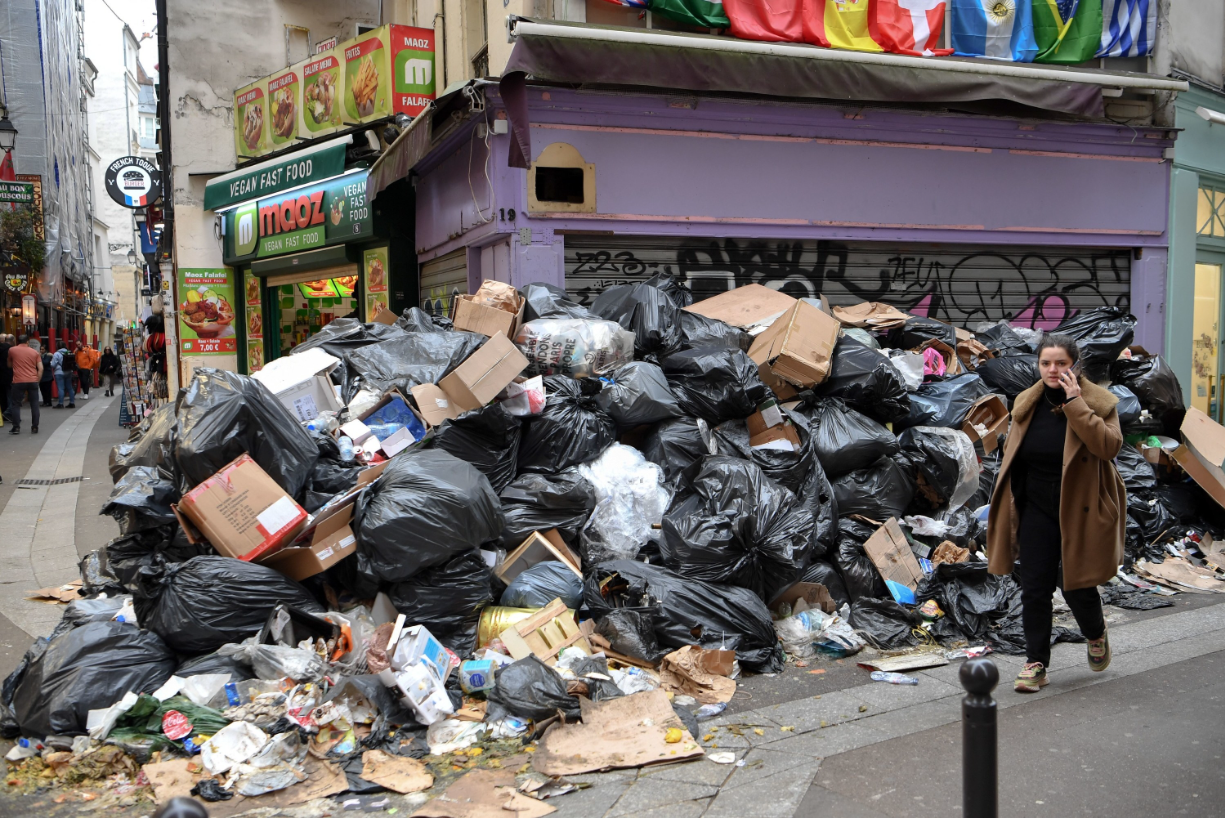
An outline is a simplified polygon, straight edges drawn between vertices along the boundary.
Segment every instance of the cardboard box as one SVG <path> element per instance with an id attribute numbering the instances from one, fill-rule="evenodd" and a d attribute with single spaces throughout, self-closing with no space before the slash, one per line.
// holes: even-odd
<path id="1" fill-rule="evenodd" d="M 846 307 L 833 307 L 833 315 L 842 325 L 851 327 L 871 329 L 890 329 L 902 326 L 907 319 L 907 315 L 894 307 L 876 302 L 860 302 L 862 303 Z"/>
<path id="2" fill-rule="evenodd" d="M 554 560 L 562 562 L 581 578 L 582 574 L 580 560 L 566 544 L 556 529 L 551 529 L 543 533 L 534 532 L 504 560 L 502 566 L 496 573 L 499 579 L 508 584 L 524 571 L 539 563 Z"/>
<path id="3" fill-rule="evenodd" d="M 998 447 L 1000 437 L 1006 435 L 1010 425 L 1010 415 L 1003 399 L 996 395 L 988 395 L 979 399 L 972 404 L 963 421 L 961 429 L 973 442 L 982 444 L 983 454 L 990 454 Z M 974 427 L 976 423 L 987 427 L 987 434 L 980 436 Z"/>
<path id="4" fill-rule="evenodd" d="M 340 429 L 340 434 L 349 434 L 356 446 L 365 443 L 372 433 L 365 422 L 385 407 L 395 401 L 401 402 L 404 409 L 419 421 L 421 425 L 420 431 L 427 430 L 418 437 L 409 426 L 379 441 L 379 446 L 389 458 L 425 438 L 428 433 L 428 424 L 420 412 L 415 411 L 408 399 L 397 389 L 391 389 L 384 393 L 380 400 Z M 362 435 L 361 439 L 354 437 L 354 433 Z M 353 431 L 345 431 L 351 427 Z"/>
<path id="5" fill-rule="evenodd" d="M 500 332 L 510 338 L 515 337 L 523 317 L 525 300 L 520 298 L 517 312 L 513 313 L 477 302 L 479 295 L 461 295 L 455 296 L 452 306 L 452 318 L 455 329 L 473 332 L 491 337 Z"/>
<path id="6" fill-rule="evenodd" d="M 350 525 L 354 505 L 351 501 L 319 514 L 308 521 L 305 529 L 294 544 L 257 560 L 262 564 L 273 568 L 289 578 L 298 581 L 320 573 L 355 553 L 355 535 Z"/>
<path id="7" fill-rule="evenodd" d="M 771 400 L 746 420 L 751 447 L 756 447 L 780 440 L 788 440 L 794 447 L 793 451 L 797 451 L 802 447 L 802 442 L 793 424 L 786 418 Z"/>
<path id="8" fill-rule="evenodd" d="M 192 522 L 220 554 L 249 561 L 271 553 L 285 546 L 302 530 L 308 515 L 249 455 L 243 454 L 182 497 L 178 505 L 178 510 Z"/>
<path id="9" fill-rule="evenodd" d="M 796 303 L 764 332 L 755 339 L 748 353 L 750 358 L 760 366 L 768 364 L 775 375 L 793 386 L 812 387 L 824 381 L 829 374 L 834 347 L 838 339 L 841 325 L 827 313 L 803 301 Z"/>
<path id="10" fill-rule="evenodd" d="M 828 614 L 836 614 L 837 607 L 828 590 L 823 584 L 817 583 L 798 582 L 776 596 L 770 603 L 770 609 L 776 611 L 785 604 L 791 608 L 793 614 L 803 611 L 816 608 Z"/>
<path id="11" fill-rule="evenodd" d="M 895 518 L 889 518 L 864 544 L 865 552 L 881 575 L 894 598 L 900 603 L 906 603 L 908 590 L 909 605 L 914 603 L 914 592 L 924 575 L 914 555 L 911 551 L 907 540 Z"/>
<path id="12" fill-rule="evenodd" d="M 262 370 L 253 374 L 252 378 L 264 384 L 289 411 L 301 422 L 312 420 L 324 411 L 339 412 L 343 407 L 329 376 L 330 372 L 340 363 L 340 359 L 316 347 L 299 354 L 284 356 L 268 363 Z"/>
<path id="13" fill-rule="evenodd" d="M 499 332 L 490 338 L 482 347 L 436 385 L 426 384 L 413 387 L 412 394 L 417 402 L 419 413 L 429 426 L 436 427 L 446 420 L 455 418 L 464 412 L 483 407 L 491 401 L 528 366 L 528 360 L 507 336 Z"/>
<path id="14" fill-rule="evenodd" d="M 770 326 L 776 319 L 794 306 L 796 299 L 782 292 L 757 284 L 750 284 L 735 288 L 685 307 L 686 311 L 712 318 L 749 331 Z"/>
<path id="15" fill-rule="evenodd" d="M 1225 429 L 1200 410 L 1189 407 L 1181 427 L 1184 444 L 1172 453 L 1175 461 L 1219 504 L 1225 507 Z"/>

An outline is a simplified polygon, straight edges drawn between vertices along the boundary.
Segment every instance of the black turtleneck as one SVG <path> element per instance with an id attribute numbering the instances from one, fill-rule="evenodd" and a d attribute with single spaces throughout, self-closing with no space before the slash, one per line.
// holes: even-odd
<path id="1" fill-rule="evenodd" d="M 1059 504 L 1062 476 L 1063 458 L 1068 421 L 1060 408 L 1066 401 L 1066 393 L 1061 389 L 1054 389 L 1044 386 L 1029 426 L 1016 456 L 1013 489 L 1019 511 L 1029 502 L 1055 519 L 1059 519 Z"/>

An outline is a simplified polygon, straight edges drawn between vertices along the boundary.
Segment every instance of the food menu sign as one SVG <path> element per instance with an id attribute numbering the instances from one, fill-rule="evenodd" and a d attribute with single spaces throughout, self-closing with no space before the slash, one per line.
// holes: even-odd
<path id="1" fill-rule="evenodd" d="M 299 86 L 299 75 L 293 68 L 271 76 L 267 85 L 269 116 L 270 120 L 269 135 L 271 149 L 275 151 L 297 142 L 300 91 Z"/>
<path id="2" fill-rule="evenodd" d="M 312 58 L 297 64 L 295 69 L 301 79 L 302 103 L 299 107 L 299 135 L 309 138 L 324 136 L 339 130 L 342 124 L 342 107 L 340 90 L 342 86 L 341 65 L 336 49 L 322 51 Z"/>
<path id="3" fill-rule="evenodd" d="M 181 351 L 185 354 L 199 355 L 236 353 L 236 344 L 233 271 L 227 268 L 178 268 L 178 293 L 181 300 L 178 306 L 178 326 Z"/>
<path id="4" fill-rule="evenodd" d="M 339 45 L 345 64 L 345 111 L 348 121 L 362 123 L 399 113 L 415 116 L 435 97 L 434 33 L 432 29 L 391 25 L 379 28 Z"/>
<path id="5" fill-rule="evenodd" d="M 361 170 L 319 183 L 291 190 L 241 205 L 224 213 L 225 242 L 223 255 L 227 264 L 312 250 L 327 246 L 370 238 L 373 234 L 373 221 L 365 193 L 368 171 Z"/>
<path id="6" fill-rule="evenodd" d="M 267 113 L 267 79 L 265 78 L 236 90 L 234 97 L 235 148 L 239 160 L 261 156 L 267 153 L 269 149 Z"/>
<path id="7" fill-rule="evenodd" d="M 262 370 L 264 362 L 264 320 L 262 304 L 261 279 L 248 270 L 244 274 L 244 282 L 246 323 L 247 375 Z"/>
<path id="8" fill-rule="evenodd" d="M 366 321 L 372 321 L 383 311 L 389 309 L 387 280 L 388 262 L 388 248 L 385 246 L 366 250 L 363 255 L 363 271 L 365 278 L 366 304 Z"/>

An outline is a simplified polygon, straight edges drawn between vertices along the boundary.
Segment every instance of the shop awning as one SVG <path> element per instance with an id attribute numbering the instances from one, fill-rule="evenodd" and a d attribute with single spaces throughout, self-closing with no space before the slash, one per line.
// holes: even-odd
<path id="1" fill-rule="evenodd" d="M 340 175 L 344 172 L 346 149 L 352 141 L 352 134 L 325 141 L 296 152 L 240 168 L 213 178 L 205 184 L 204 208 L 213 212 L 244 201 L 253 200 L 285 190 Z"/>
<path id="2" fill-rule="evenodd" d="M 371 201 L 384 189 L 399 179 L 407 177 L 412 169 L 429 151 L 431 146 L 432 120 L 436 105 L 432 101 L 412 121 L 407 127 L 372 165 L 367 182 L 367 198 Z"/>
<path id="3" fill-rule="evenodd" d="M 944 57 L 922 57 L 832 49 L 800 44 L 760 42 L 716 36 L 535 21 L 511 17 L 509 30 L 515 42 L 505 73 L 522 72 L 536 80 L 576 84 L 649 87 L 679 90 L 856 102 L 947 103 L 1006 101 L 1038 109 L 1093 118 L 1103 117 L 1103 89 L 1182 91 L 1189 87 L 1185 81 L 1137 73 Z"/>

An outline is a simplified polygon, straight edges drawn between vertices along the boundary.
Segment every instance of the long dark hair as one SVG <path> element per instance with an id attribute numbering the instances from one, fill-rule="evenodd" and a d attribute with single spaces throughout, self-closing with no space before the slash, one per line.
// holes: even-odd
<path id="1" fill-rule="evenodd" d="M 1036 353 L 1040 356 L 1042 351 L 1047 348 L 1058 348 L 1064 350 L 1068 355 L 1074 365 L 1078 363 L 1081 355 L 1074 339 L 1068 335 L 1048 333 L 1044 333 L 1039 343 Z"/>

